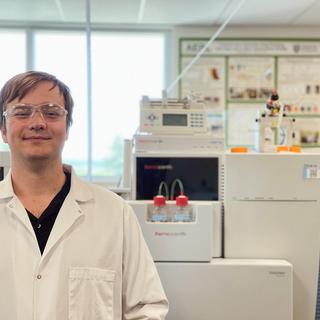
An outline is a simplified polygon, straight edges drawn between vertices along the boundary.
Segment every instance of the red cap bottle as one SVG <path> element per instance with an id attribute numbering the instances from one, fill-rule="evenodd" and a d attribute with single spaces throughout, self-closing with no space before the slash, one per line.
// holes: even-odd
<path id="1" fill-rule="evenodd" d="M 165 206 L 166 202 L 166 198 L 162 195 L 156 195 L 155 197 L 154 195 L 153 202 L 154 206 L 160 207 L 161 206 Z"/>
<path id="2" fill-rule="evenodd" d="M 176 205 L 179 206 L 184 207 L 188 205 L 188 197 L 183 194 L 180 194 L 180 195 L 176 197 Z"/>

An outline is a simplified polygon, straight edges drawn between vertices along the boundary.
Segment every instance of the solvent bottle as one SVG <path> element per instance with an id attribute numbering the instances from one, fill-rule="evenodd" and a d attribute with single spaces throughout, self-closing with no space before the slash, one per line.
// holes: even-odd
<path id="1" fill-rule="evenodd" d="M 182 194 L 180 194 L 180 195 L 176 197 L 176 206 L 174 216 L 174 221 L 181 222 L 189 222 L 193 221 L 192 211 L 190 206 L 188 204 L 188 197 Z"/>
<path id="2" fill-rule="evenodd" d="M 151 221 L 156 222 L 167 222 L 169 221 L 168 217 L 169 219 L 168 213 L 166 207 L 166 198 L 162 195 L 155 195 L 153 199 L 153 207 L 151 215 Z"/>

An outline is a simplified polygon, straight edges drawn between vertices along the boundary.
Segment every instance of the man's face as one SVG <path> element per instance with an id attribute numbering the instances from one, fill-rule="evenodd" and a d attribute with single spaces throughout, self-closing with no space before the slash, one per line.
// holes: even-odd
<path id="1" fill-rule="evenodd" d="M 53 121 L 47 121 L 40 112 L 35 112 L 29 119 L 21 119 L 14 117 L 7 118 L 1 131 L 2 137 L 4 142 L 9 144 L 11 152 L 12 160 L 25 160 L 48 159 L 61 161 L 61 155 L 64 144 L 68 136 L 68 132 L 66 124 L 66 116 L 63 116 Z M 6 108 L 9 110 L 13 105 L 20 104 L 40 105 L 44 103 L 53 103 L 64 107 L 64 99 L 57 87 L 52 90 L 52 83 L 47 81 L 39 83 L 35 88 L 28 93 L 20 100 L 18 98 L 10 102 Z"/>

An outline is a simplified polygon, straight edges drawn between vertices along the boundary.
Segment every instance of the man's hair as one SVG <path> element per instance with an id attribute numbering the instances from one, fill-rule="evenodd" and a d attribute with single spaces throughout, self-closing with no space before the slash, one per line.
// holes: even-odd
<path id="1" fill-rule="evenodd" d="M 41 82 L 52 82 L 52 89 L 58 87 L 60 93 L 64 99 L 64 106 L 68 113 L 66 119 L 68 129 L 72 123 L 72 114 L 74 103 L 68 86 L 54 76 L 48 73 L 36 71 L 29 71 L 24 73 L 19 74 L 8 80 L 3 87 L 0 92 L 0 130 L 4 123 L 4 118 L 2 115 L 6 108 L 7 104 L 14 100 L 18 98 L 20 102 L 20 100 L 27 94 L 35 88 Z"/>

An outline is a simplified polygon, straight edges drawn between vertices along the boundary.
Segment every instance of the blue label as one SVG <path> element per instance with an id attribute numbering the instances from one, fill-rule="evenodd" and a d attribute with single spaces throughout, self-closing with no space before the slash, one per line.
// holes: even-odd
<path id="1" fill-rule="evenodd" d="M 174 217 L 175 221 L 191 222 L 192 220 L 189 214 L 175 214 Z"/>
<path id="2" fill-rule="evenodd" d="M 168 221 L 168 217 L 165 215 L 152 215 L 151 221 L 156 222 L 166 222 Z"/>

